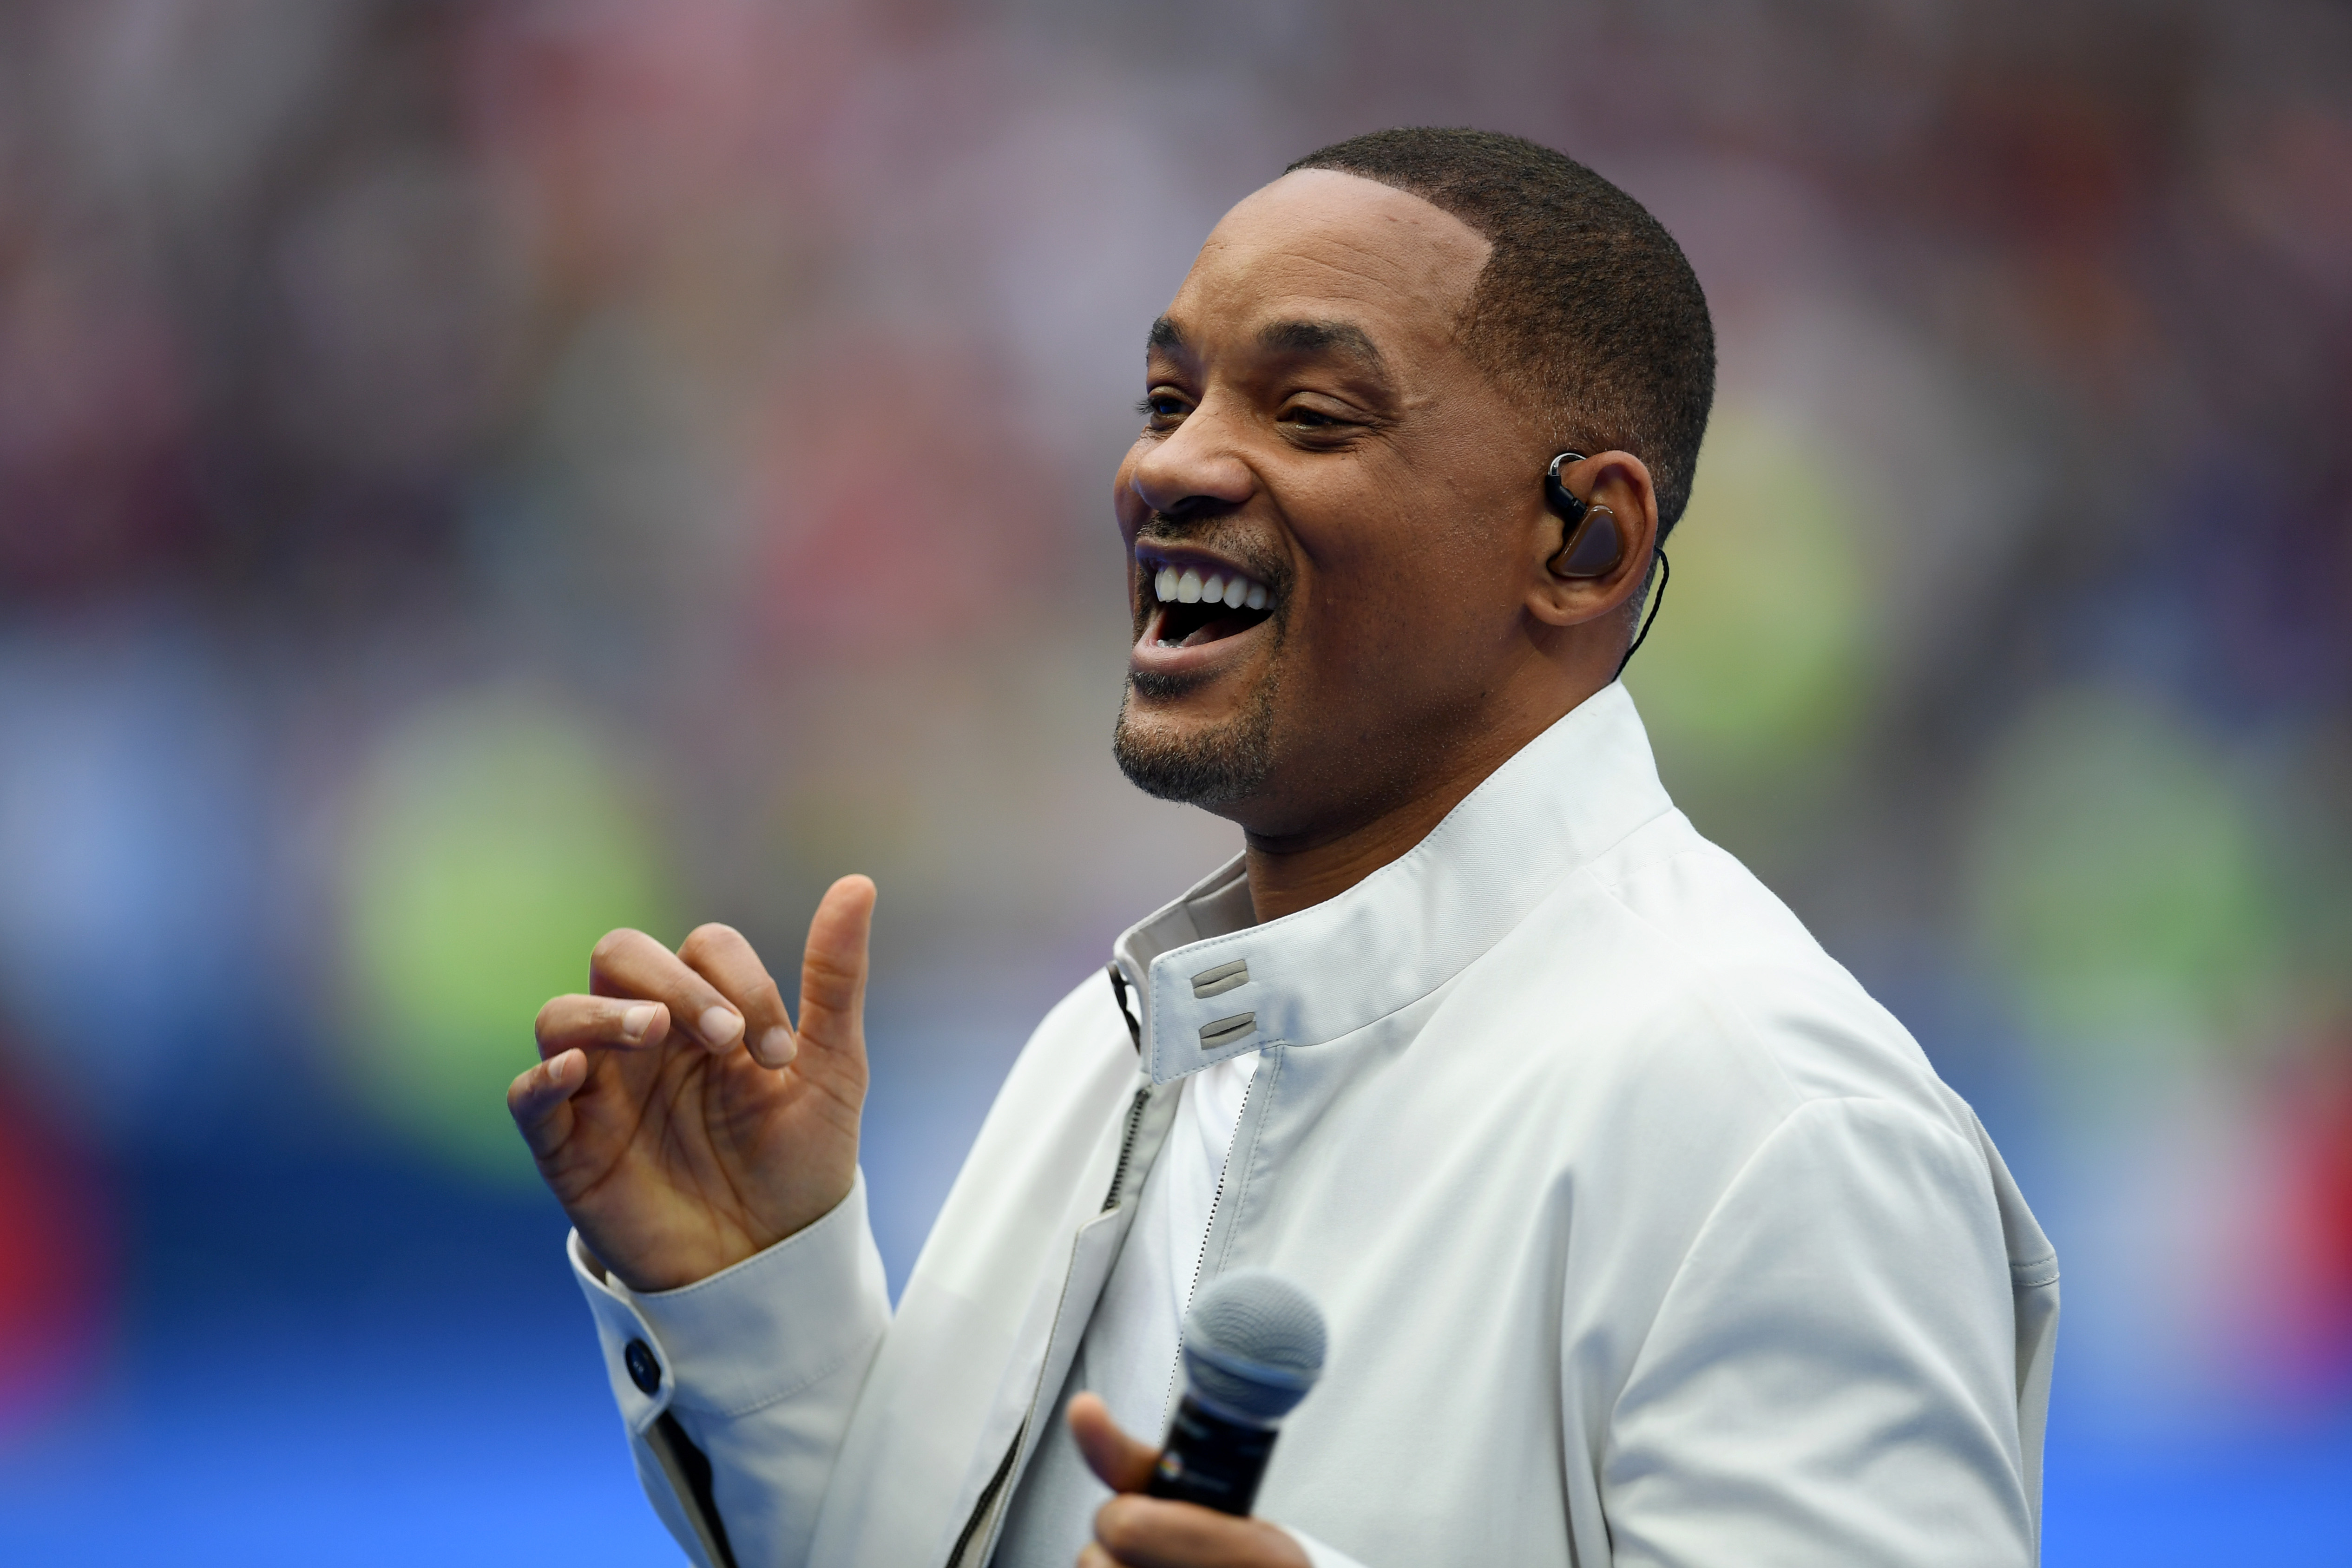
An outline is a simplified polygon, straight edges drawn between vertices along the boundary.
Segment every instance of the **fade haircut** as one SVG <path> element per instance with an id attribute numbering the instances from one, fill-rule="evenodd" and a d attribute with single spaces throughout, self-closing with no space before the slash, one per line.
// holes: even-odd
<path id="1" fill-rule="evenodd" d="M 1555 450 L 1625 450 L 1643 459 L 1653 474 L 1662 540 L 1684 513 L 1712 400 L 1716 361 L 1710 315 L 1697 279 L 1679 246 L 1650 214 L 1625 193 L 1566 155 L 1516 136 L 1466 129 L 1398 128 L 1368 133 L 1311 152 L 1285 170 L 1327 169 L 1364 177 L 1411 193 L 1453 214 L 1493 246 L 1456 328 L 1460 342 L 1481 369 L 1535 414 Z"/>

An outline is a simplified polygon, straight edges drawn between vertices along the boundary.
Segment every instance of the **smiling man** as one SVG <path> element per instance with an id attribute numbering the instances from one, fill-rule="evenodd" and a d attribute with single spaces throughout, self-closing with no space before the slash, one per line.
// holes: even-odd
<path id="1" fill-rule="evenodd" d="M 1980 1126 L 1907 1036 L 1735 861 L 1700 838 L 1663 792 L 1621 670 L 1664 536 L 1685 506 L 1712 390 L 1712 334 L 1700 288 L 1675 243 L 1636 203 L 1576 162 L 1519 139 L 1461 131 L 1391 131 L 1324 149 L 1226 214 L 1148 340 L 1144 427 L 1114 485 L 1136 631 L 1115 753 L 1131 780 L 1235 821 L 1244 852 L 1118 939 L 1111 963 L 1046 1017 L 1009 1076 L 893 1315 L 867 1224 L 856 1151 L 866 1071 L 861 1011 L 873 884 L 844 878 L 812 923 L 796 1025 L 761 961 L 732 930 L 705 925 L 675 952 L 633 931 L 599 944 L 589 994 L 551 1000 L 509 1104 L 560 1201 L 646 1491 L 689 1555 L 705 1564 L 1053 1565 L 2030 1563 L 2037 1555 L 2041 1433 L 2056 1311 L 2055 1260 Z M 1329 1319 L 1327 1372 L 1286 1427 L 1250 1520 L 1139 1495 L 1173 1399 L 1183 1309 L 1202 1282 L 1259 1265 L 1304 1286 Z"/>

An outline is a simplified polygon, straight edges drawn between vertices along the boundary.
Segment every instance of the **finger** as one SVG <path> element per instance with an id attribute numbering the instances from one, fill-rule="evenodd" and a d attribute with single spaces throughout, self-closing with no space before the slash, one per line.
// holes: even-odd
<path id="1" fill-rule="evenodd" d="M 1262 1520 L 1227 1515 L 1196 1504 L 1135 1496 L 1120 1496 L 1104 1504 L 1096 1516 L 1097 1542 L 1108 1553 L 1108 1560 L 1129 1568 L 1309 1568 L 1303 1550 L 1286 1531 Z"/>
<path id="2" fill-rule="evenodd" d="M 567 1050 L 628 1048 L 659 1043 L 668 1032 L 668 1011 L 661 1003 L 626 998 L 572 995 L 554 998 L 542 1007 L 534 1027 L 541 1057 L 547 1060 Z"/>
<path id="3" fill-rule="evenodd" d="M 1159 1456 L 1157 1449 L 1129 1436 L 1119 1428 L 1102 1400 L 1091 1392 L 1083 1392 L 1072 1398 L 1066 1412 L 1066 1421 L 1091 1470 L 1107 1485 L 1120 1493 L 1139 1491 L 1148 1483 Z"/>
<path id="4" fill-rule="evenodd" d="M 748 940 L 730 925 L 709 924 L 697 928 L 677 949 L 680 959 L 712 983 L 746 1020 L 746 1037 L 753 1057 L 768 1067 L 782 1067 L 791 1061 L 799 1049 L 781 992 Z"/>
<path id="5" fill-rule="evenodd" d="M 601 938 L 591 956 L 591 990 L 594 995 L 659 1002 L 666 1006 L 674 1026 L 687 1032 L 714 1052 L 727 1051 L 741 1039 L 745 1029 L 742 1015 L 710 982 L 657 941 L 641 932 L 621 928 Z"/>
<path id="6" fill-rule="evenodd" d="M 865 1059 L 862 1014 L 868 967 L 868 946 L 877 890 L 870 878 L 852 874 L 837 880 L 827 892 L 813 919 L 803 961 L 799 1034 L 800 1043 L 855 1067 L 862 1077 Z"/>
<path id="7" fill-rule="evenodd" d="M 509 1112 L 534 1156 L 542 1160 L 551 1156 L 568 1137 L 572 1121 L 572 1097 L 587 1080 L 586 1059 L 583 1051 L 571 1048 L 554 1055 L 520 1074 L 512 1082 L 506 1097 Z"/>

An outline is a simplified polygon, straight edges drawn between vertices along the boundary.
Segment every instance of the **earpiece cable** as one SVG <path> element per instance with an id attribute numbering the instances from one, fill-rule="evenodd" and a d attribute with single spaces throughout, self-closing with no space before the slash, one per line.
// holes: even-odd
<path id="1" fill-rule="evenodd" d="M 1617 675 L 1621 676 L 1631 659 L 1646 639 L 1662 606 L 1670 576 L 1670 562 L 1662 546 L 1655 550 L 1660 570 L 1658 581 L 1639 632 L 1623 655 L 1617 669 Z"/>

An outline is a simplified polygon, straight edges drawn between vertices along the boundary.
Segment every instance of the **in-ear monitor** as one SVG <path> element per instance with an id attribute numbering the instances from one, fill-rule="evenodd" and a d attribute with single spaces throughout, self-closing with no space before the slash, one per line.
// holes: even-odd
<path id="1" fill-rule="evenodd" d="M 1551 461 L 1544 479 L 1549 507 L 1563 520 L 1563 547 L 1548 563 L 1554 574 L 1571 579 L 1592 579 L 1608 576 L 1623 559 L 1623 538 L 1611 507 L 1591 505 L 1570 493 L 1560 476 L 1564 465 L 1584 460 L 1581 454 L 1563 451 Z"/>

